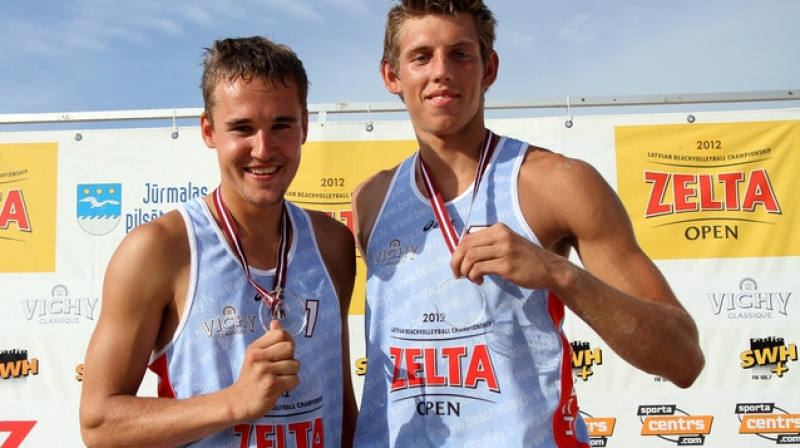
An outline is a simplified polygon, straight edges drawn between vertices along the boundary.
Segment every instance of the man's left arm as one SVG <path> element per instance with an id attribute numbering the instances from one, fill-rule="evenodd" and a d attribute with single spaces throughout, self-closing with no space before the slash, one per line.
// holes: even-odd
<path id="1" fill-rule="evenodd" d="M 566 242 L 576 249 L 583 265 L 577 266 L 565 257 L 531 242 L 501 224 L 465 236 L 453 257 L 453 268 L 456 273 L 481 282 L 481 275 L 496 274 L 527 289 L 545 288 L 554 292 L 568 308 L 583 320 L 620 356 L 634 366 L 649 373 L 665 377 L 680 387 L 690 387 L 705 365 L 694 321 L 675 296 L 662 274 L 637 244 L 628 215 L 616 194 L 595 169 L 586 163 L 550 153 L 536 168 L 536 176 L 520 177 L 520 198 L 535 198 L 536 209 L 528 223 L 545 238 L 545 248 Z"/>
<path id="2" fill-rule="evenodd" d="M 565 304 L 590 325 L 609 345 L 613 350 L 634 366 L 647 372 L 665 377 L 680 387 L 689 387 L 698 376 L 704 364 L 697 328 L 692 318 L 676 297 L 662 274 L 637 243 L 629 216 L 617 195 L 594 168 L 584 162 L 569 159 L 556 174 L 563 183 L 558 190 L 573 193 L 569 204 L 556 216 L 568 231 L 568 240 L 575 248 L 585 269 L 577 267 L 566 268 L 573 272 L 556 288 L 552 288 Z"/>

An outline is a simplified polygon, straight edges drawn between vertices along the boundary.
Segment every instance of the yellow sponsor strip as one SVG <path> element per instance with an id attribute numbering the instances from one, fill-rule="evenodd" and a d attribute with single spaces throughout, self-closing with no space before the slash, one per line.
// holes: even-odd
<path id="1" fill-rule="evenodd" d="M 0 273 L 23 272 L 55 272 L 56 217 L 57 205 L 57 175 L 58 145 L 54 143 L 15 143 L 13 144 L 0 144 Z"/>
<path id="2" fill-rule="evenodd" d="M 654 259 L 690 259 L 705 258 L 795 256 L 800 255 L 800 240 L 793 235 L 800 226 L 800 204 L 797 200 L 795 167 L 800 166 L 800 121 L 625 126 L 614 128 L 617 164 L 617 190 L 632 219 L 636 234 L 644 250 Z"/>

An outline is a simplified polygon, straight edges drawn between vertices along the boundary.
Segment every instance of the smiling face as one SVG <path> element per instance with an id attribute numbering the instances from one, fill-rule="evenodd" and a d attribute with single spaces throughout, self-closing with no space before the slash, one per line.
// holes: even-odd
<path id="1" fill-rule="evenodd" d="M 482 59 L 480 42 L 474 19 L 471 15 L 463 14 L 452 16 L 437 14 L 429 14 L 424 16 L 408 18 L 402 24 L 396 72 L 384 59 L 381 69 L 385 85 L 389 91 L 402 96 L 418 136 L 426 133 L 442 137 L 459 132 L 470 126 L 483 126 L 483 94 L 496 80 L 498 61 L 496 53 L 490 54 L 485 65 Z"/>
<path id="2" fill-rule="evenodd" d="M 239 77 L 231 81 L 221 80 L 214 90 L 213 120 L 206 114 L 201 115 L 201 125 L 203 140 L 209 148 L 216 148 L 221 176 L 221 188 L 225 202 L 231 210 L 249 208 L 259 213 L 267 212 L 271 206 L 280 205 L 284 195 L 298 170 L 302 145 L 306 139 L 308 127 L 308 116 L 300 102 L 295 82 L 268 81 L 261 78 L 243 79 Z"/>

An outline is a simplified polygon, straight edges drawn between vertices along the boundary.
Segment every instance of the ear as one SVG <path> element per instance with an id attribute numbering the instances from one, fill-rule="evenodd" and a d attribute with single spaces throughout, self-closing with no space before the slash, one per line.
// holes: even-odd
<path id="1" fill-rule="evenodd" d="M 201 133 L 204 143 L 210 148 L 216 148 L 213 125 L 210 118 L 205 111 L 201 113 L 200 118 Z"/>
<path id="2" fill-rule="evenodd" d="M 385 86 L 390 93 L 398 95 L 402 95 L 402 84 L 399 78 L 393 70 L 390 65 L 388 61 L 384 59 L 381 63 L 381 67 L 380 67 L 382 78 L 384 82 Z"/>
<path id="3" fill-rule="evenodd" d="M 484 91 L 493 85 L 496 80 L 498 75 L 499 63 L 499 57 L 496 52 L 492 52 L 489 56 L 488 60 L 486 64 L 485 70 L 482 82 L 482 86 Z"/>

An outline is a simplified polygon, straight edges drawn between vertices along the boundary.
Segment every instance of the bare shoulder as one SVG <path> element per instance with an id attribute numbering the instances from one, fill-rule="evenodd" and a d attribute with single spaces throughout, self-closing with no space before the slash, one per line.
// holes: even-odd
<path id="1" fill-rule="evenodd" d="M 182 305 L 175 303 L 176 298 L 183 297 L 186 287 L 190 265 L 189 243 L 185 225 L 182 217 L 178 211 L 174 210 L 153 221 L 136 226 L 122 241 L 109 262 L 104 283 L 104 307 L 109 303 L 116 303 L 126 312 L 134 312 L 129 305 L 134 291 L 137 307 L 152 312 L 169 307 L 173 309 Z"/>
<path id="2" fill-rule="evenodd" d="M 114 257 L 124 255 L 128 263 L 139 261 L 149 264 L 155 263 L 161 268 L 166 268 L 172 265 L 179 264 L 184 260 L 188 263 L 188 238 L 183 218 L 177 210 L 173 210 L 155 220 L 137 226 L 124 238 L 117 250 Z M 186 257 L 180 257 L 183 253 Z"/>
<path id="3" fill-rule="evenodd" d="M 540 147 L 530 146 L 522 166 L 521 177 L 530 181 L 540 181 L 545 187 L 558 189 L 565 186 L 580 187 L 583 181 L 596 182 L 604 182 L 599 172 L 590 164 L 583 160 L 566 156 Z"/>
<path id="4" fill-rule="evenodd" d="M 134 392 L 151 350 L 159 348 L 172 336 L 186 292 L 190 262 L 189 245 L 186 229 L 179 211 L 172 211 L 155 220 L 135 227 L 122 241 L 108 263 L 103 285 L 103 306 L 88 350 L 87 365 L 96 365 L 106 359 L 115 359 L 113 371 L 119 370 L 119 375 L 125 375 L 125 390 Z"/>
<path id="5" fill-rule="evenodd" d="M 310 218 L 319 243 L 321 245 L 335 247 L 342 245 L 353 247 L 353 239 L 352 234 L 348 227 L 342 222 L 321 211 L 304 209 Z"/>
<path id="6" fill-rule="evenodd" d="M 520 194 L 520 205 L 526 219 L 542 242 L 543 246 L 552 248 L 554 244 L 568 240 L 572 241 L 581 236 L 585 237 L 587 232 L 601 231 L 607 227 L 597 223 L 629 226 L 629 220 L 622 204 L 615 192 L 595 167 L 583 160 L 535 147 L 530 147 L 522 166 L 518 182 Z"/>
<path id="7" fill-rule="evenodd" d="M 345 305 L 349 302 L 354 282 L 355 272 L 355 245 L 352 233 L 346 225 L 323 212 L 312 210 L 306 210 L 310 217 L 322 257 L 327 269 L 331 276 L 340 299 Z"/>
<path id="8" fill-rule="evenodd" d="M 363 255 L 378 213 L 384 201 L 386 194 L 398 168 L 399 165 L 389 169 L 380 171 L 373 175 L 357 186 L 352 195 L 352 201 L 354 225 L 354 231 L 357 244 Z"/>
<path id="9" fill-rule="evenodd" d="M 371 176 L 357 186 L 353 193 L 353 202 L 369 206 L 374 202 L 381 203 L 398 168 L 398 165 L 390 169 L 380 171 Z"/>

